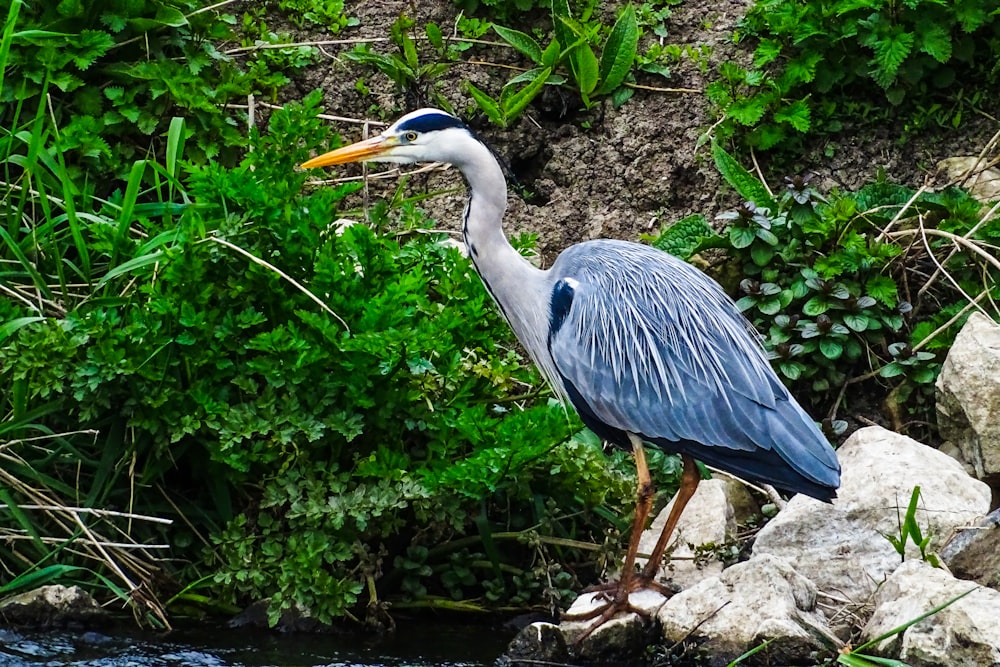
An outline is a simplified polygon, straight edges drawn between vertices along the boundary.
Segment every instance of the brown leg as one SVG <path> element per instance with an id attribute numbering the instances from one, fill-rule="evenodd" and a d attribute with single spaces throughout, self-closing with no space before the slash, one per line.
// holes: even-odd
<path id="1" fill-rule="evenodd" d="M 682 455 L 683 469 L 680 487 L 675 497 L 673 506 L 658 540 L 642 572 L 638 578 L 644 583 L 649 583 L 654 581 L 658 573 L 662 557 L 682 513 L 700 483 L 700 474 L 695 460 L 686 455 Z"/>
<path id="2" fill-rule="evenodd" d="M 637 472 L 638 485 L 637 490 L 637 500 L 635 514 L 629 541 L 623 565 L 622 573 L 615 598 L 615 603 L 626 603 L 632 588 L 632 581 L 635 577 L 635 563 L 638 552 L 640 539 L 651 511 L 655 492 L 647 464 L 643 446 L 641 440 L 636 436 L 629 434 L 632 443 Z"/>
<path id="3" fill-rule="evenodd" d="M 652 507 L 655 492 L 650 476 L 642 442 L 637 436 L 629 433 L 636 465 L 638 482 L 636 510 L 621 576 L 616 585 L 612 584 L 606 588 L 602 586 L 600 590 L 615 591 L 614 597 L 605 605 L 583 614 L 565 615 L 564 619 L 577 621 L 597 618 L 595 622 L 576 639 L 577 644 L 582 641 L 601 625 L 623 611 L 634 611 L 629 602 L 629 595 L 640 587 L 644 579 L 635 573 L 635 563 L 638 552 L 639 542 Z"/>

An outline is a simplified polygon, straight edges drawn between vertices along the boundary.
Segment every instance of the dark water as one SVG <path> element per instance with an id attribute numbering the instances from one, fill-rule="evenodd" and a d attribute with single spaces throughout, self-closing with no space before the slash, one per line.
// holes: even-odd
<path id="1" fill-rule="evenodd" d="M 504 651 L 514 631 L 481 626 L 406 625 L 393 634 L 380 637 L 358 636 L 277 635 L 266 631 L 251 631 L 201 627 L 176 630 L 168 634 L 114 634 L 53 632 L 41 633 L 22 633 L 0 629 L 0 667 L 30 665 L 94 667 L 290 667 L 322 665 L 340 667 L 488 667 Z"/>

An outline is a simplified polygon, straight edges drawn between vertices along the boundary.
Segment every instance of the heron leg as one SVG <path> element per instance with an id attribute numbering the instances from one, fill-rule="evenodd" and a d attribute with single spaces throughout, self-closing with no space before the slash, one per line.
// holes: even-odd
<path id="1" fill-rule="evenodd" d="M 695 460 L 686 455 L 682 455 L 683 469 L 680 486 L 675 497 L 674 502 L 663 529 L 653 550 L 642 572 L 637 577 L 645 583 L 652 583 L 657 576 L 663 555 L 683 511 L 698 487 L 701 477 Z"/>
<path id="2" fill-rule="evenodd" d="M 605 605 L 584 613 L 564 616 L 568 620 L 580 620 L 597 619 L 574 641 L 578 644 L 604 623 L 622 612 L 629 611 L 644 615 L 648 613 L 633 606 L 629 600 L 630 593 L 642 589 L 653 589 L 668 595 L 666 588 L 656 583 L 660 562 L 681 515 L 700 483 L 700 474 L 695 460 L 686 455 L 682 455 L 683 467 L 681 482 L 672 507 L 654 549 L 641 573 L 635 573 L 635 563 L 638 553 L 639 541 L 652 507 L 654 490 L 641 441 L 636 437 L 630 435 L 637 467 L 638 485 L 636 513 L 621 577 L 616 585 L 612 584 L 601 589 L 615 592 L 614 597 Z"/>
<path id="3" fill-rule="evenodd" d="M 577 644 L 582 641 L 601 625 L 623 611 L 632 611 L 643 614 L 642 610 L 634 608 L 629 601 L 630 594 L 650 583 L 641 575 L 636 575 L 635 566 L 641 536 L 652 508 L 655 491 L 648 468 L 642 441 L 636 436 L 629 433 L 636 465 L 638 482 L 636 511 L 620 578 L 617 584 L 610 583 L 606 586 L 600 586 L 595 590 L 616 591 L 607 604 L 580 614 L 565 615 L 564 619 L 578 621 L 596 618 L 595 622 L 590 626 L 576 639 Z"/>

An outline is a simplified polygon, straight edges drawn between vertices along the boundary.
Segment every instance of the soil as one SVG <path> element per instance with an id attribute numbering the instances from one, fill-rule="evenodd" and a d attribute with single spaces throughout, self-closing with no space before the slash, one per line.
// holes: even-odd
<path id="1" fill-rule="evenodd" d="M 702 139 L 719 117 L 701 92 L 723 60 L 746 61 L 750 47 L 734 45 L 732 33 L 750 0 L 710 3 L 703 0 L 684 0 L 667 21 L 669 43 L 702 47 L 708 62 L 685 57 L 673 67 L 670 79 L 648 76 L 637 83 L 675 91 L 641 90 L 617 110 L 607 99 L 588 111 L 563 88 L 548 89 L 511 128 L 501 129 L 486 122 L 464 87 L 467 80 L 496 96 L 512 73 L 504 65 L 526 65 L 512 48 L 478 44 L 440 78 L 419 89 L 401 91 L 383 74 L 340 57 L 359 40 L 374 39 L 373 49 L 392 54 L 397 48 L 385 41 L 394 20 L 405 13 L 419 28 L 432 21 L 451 34 L 460 10 L 452 0 L 373 0 L 348 4 L 347 14 L 358 19 L 358 25 L 335 34 L 300 29 L 279 15 L 267 18 L 269 27 L 298 41 L 348 40 L 352 43 L 322 45 L 323 61 L 306 70 L 284 92 L 286 100 L 322 88 L 328 113 L 368 121 L 374 131 L 411 109 L 430 105 L 431 91 L 442 95 L 508 165 L 512 187 L 505 224 L 507 234 L 536 233 L 542 262 L 548 264 L 562 248 L 594 237 L 634 239 L 690 214 L 701 213 L 709 219 L 739 204 L 738 196 L 721 180 Z M 1000 97 L 996 97 L 954 128 L 935 126 L 915 132 L 898 123 L 870 124 L 817 138 L 798 155 L 778 154 L 753 156 L 771 188 L 778 188 L 784 175 L 812 171 L 819 191 L 854 190 L 881 177 L 914 187 L 945 184 L 935 165 L 950 156 L 977 155 L 1000 128 Z M 420 204 L 442 228 L 457 229 L 465 198 L 461 177 L 453 170 L 411 177 L 407 194 L 447 191 L 451 194 L 425 199 Z M 348 141 L 362 137 L 362 124 L 338 122 L 335 129 Z M 371 183 L 372 192 L 391 194 L 399 184 L 393 180 Z M 545 29 L 549 18 L 529 15 L 521 19 Z M 878 398 L 864 412 L 879 421 Z M 421 64 L 436 58 L 428 48 L 420 54 Z M 613 10 L 604 9 L 606 24 L 614 21 Z M 491 31 L 483 40 L 500 41 Z M 750 168 L 751 155 L 739 159 Z M 359 78 L 368 91 L 358 92 Z M 875 88 L 872 99 L 883 98 Z"/>

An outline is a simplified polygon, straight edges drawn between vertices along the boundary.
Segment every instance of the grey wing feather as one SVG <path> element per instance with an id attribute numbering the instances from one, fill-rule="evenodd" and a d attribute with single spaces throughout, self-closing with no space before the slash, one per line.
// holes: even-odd
<path id="1" fill-rule="evenodd" d="M 612 241 L 596 241 L 575 246 L 562 254 L 552 269 L 553 275 L 573 284 L 572 305 L 558 330 L 550 337 L 549 348 L 560 375 L 572 383 L 595 416 L 615 428 L 666 441 L 692 441 L 707 446 L 748 452 L 758 449 L 774 449 L 794 468 L 811 478 L 824 477 L 822 469 L 839 469 L 833 451 L 825 441 L 817 442 L 816 428 L 773 373 L 753 330 L 719 286 L 695 268 L 667 254 L 636 244 Z"/>

